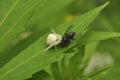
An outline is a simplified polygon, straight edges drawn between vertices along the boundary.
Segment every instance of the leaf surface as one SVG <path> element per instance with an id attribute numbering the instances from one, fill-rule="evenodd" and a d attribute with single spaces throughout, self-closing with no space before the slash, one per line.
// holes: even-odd
<path id="1" fill-rule="evenodd" d="M 114 32 L 107 32 L 103 31 L 105 32 L 101 31 L 103 32 L 99 31 L 90 31 L 88 32 L 80 39 L 79 44 L 83 45 L 91 43 L 96 42 L 103 40 L 104 40 L 116 37 L 120 37 L 120 33 Z"/>
<path id="2" fill-rule="evenodd" d="M 33 0 L 35 1 L 31 0 L 12 0 L 10 3 L 12 4 L 8 7 L 5 7 L 5 13 L 1 13 L 4 14 L 6 14 L 1 17 L 2 19 L 0 21 L 0 52 L 7 47 L 12 40 L 15 39 L 15 38 L 17 35 L 19 33 L 24 30 L 25 30 L 25 26 L 26 26 L 30 19 L 31 12 L 33 11 L 34 7 L 38 5 L 39 3 L 42 7 L 42 5 L 44 1 L 45 0 Z M 5 0 L 6 1 L 2 4 L 8 5 L 6 4 L 10 5 L 9 4 L 8 0 Z M 1 0 L 3 1 L 5 1 L 3 0 Z M 1 10 L 0 12 L 2 12 Z"/>
<path id="3" fill-rule="evenodd" d="M 27 78 L 31 77 L 32 74 L 36 72 L 37 72 L 45 67 L 45 66 L 58 60 L 63 56 L 63 51 L 64 53 L 65 47 L 64 49 L 60 48 L 56 51 L 54 49 L 48 50 L 48 51 L 44 53 L 44 52 L 47 47 L 46 42 L 46 38 L 48 34 L 48 33 L 34 43 L 28 47 L 28 48 L 24 50 L 9 62 L 4 66 L 0 69 L 0 79 L 3 80 L 23 80 Z M 107 1 L 107 3 L 81 16 L 77 18 L 72 20 L 72 21 L 65 23 L 59 26 L 55 29 L 56 32 L 62 34 L 63 32 L 64 34 L 65 28 L 66 30 L 69 25 L 73 25 L 75 26 L 74 29 L 76 33 L 83 33 L 85 29 L 93 20 L 98 14 L 108 3 Z M 91 17 L 87 18 L 88 16 L 92 15 Z M 81 23 L 80 25 L 78 24 Z M 82 24 L 81 22 L 82 20 Z M 80 26 L 81 24 L 81 28 Z M 83 20 L 84 19 L 86 20 Z M 85 25 L 86 24 L 88 25 Z"/>

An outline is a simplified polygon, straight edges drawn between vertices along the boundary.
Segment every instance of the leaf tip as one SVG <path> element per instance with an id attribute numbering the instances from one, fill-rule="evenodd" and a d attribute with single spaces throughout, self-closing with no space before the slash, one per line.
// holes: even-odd
<path id="1" fill-rule="evenodd" d="M 102 6 L 106 7 L 110 2 L 111 1 L 108 1 Z"/>

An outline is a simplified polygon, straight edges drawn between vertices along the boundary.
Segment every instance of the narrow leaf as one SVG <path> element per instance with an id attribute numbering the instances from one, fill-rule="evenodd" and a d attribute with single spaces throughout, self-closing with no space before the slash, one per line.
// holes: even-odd
<path id="1" fill-rule="evenodd" d="M 52 63 L 51 66 L 52 73 L 55 80 L 62 80 L 62 78 L 60 70 L 58 63 L 59 62 L 54 62 L 56 63 Z"/>
<path id="2" fill-rule="evenodd" d="M 51 63 L 59 59 L 62 54 L 61 54 L 62 52 L 60 50 L 54 51 L 56 53 L 53 53 L 53 51 L 50 51 L 50 50 L 45 53 L 44 52 L 44 49 L 47 48 L 47 47 L 43 41 L 46 39 L 40 39 L 34 43 L 29 47 L 23 51 L 16 57 L 13 59 L 7 64 L 0 69 L 0 79 L 3 80 L 21 80 L 31 77 L 31 73 L 32 74 L 42 69 L 44 68 L 42 67 L 44 67 L 50 63 Z M 43 56 L 43 52 L 44 54 Z"/>
<path id="3" fill-rule="evenodd" d="M 91 43 L 96 42 L 103 40 L 104 40 L 116 37 L 120 37 L 120 33 L 114 32 L 108 32 L 94 31 L 90 31 L 88 32 L 80 39 L 79 44 L 83 45 Z"/>
<path id="4" fill-rule="evenodd" d="M 107 2 L 101 6 L 90 11 L 76 18 L 71 21 L 61 25 L 56 29 L 58 29 L 58 33 L 63 34 L 64 34 L 67 29 L 70 25 L 73 25 L 73 32 L 76 32 L 76 35 L 79 35 L 77 36 L 79 40 L 79 36 L 80 37 L 85 34 L 88 29 L 88 26 L 95 18 L 101 11 L 103 9 L 110 3 L 108 2 Z M 76 45 L 76 41 L 75 43 L 73 43 L 65 50 L 67 50 L 72 47 Z M 79 43 L 78 41 L 77 43 Z"/>
<path id="5" fill-rule="evenodd" d="M 0 52 L 5 48 L 6 48 L 11 41 L 16 37 L 18 33 L 24 30 L 26 25 L 27 25 L 27 23 L 30 19 L 30 17 L 31 13 L 35 6 L 39 5 L 38 4 L 42 5 L 44 0 L 33 0 L 35 1 L 31 0 L 14 0 L 11 6 L 9 7 L 11 8 L 8 8 L 4 16 L 0 22 Z M 6 4 L 7 6 L 7 1 L 3 4 Z M 0 12 L 2 12 L 1 10 Z"/>
<path id="6" fill-rule="evenodd" d="M 89 61 L 96 48 L 97 44 L 98 43 L 89 43 L 91 44 L 87 44 L 85 47 L 85 53 L 83 59 L 83 61 L 82 61 L 84 64 Z"/>
<path id="7" fill-rule="evenodd" d="M 32 78 L 26 79 L 27 80 L 52 80 L 52 78 L 46 71 L 42 70 L 34 74 Z"/>
<path id="8" fill-rule="evenodd" d="M 27 78 L 31 77 L 32 74 L 37 72 L 42 69 L 47 65 L 58 60 L 63 54 L 62 54 L 65 49 L 64 47 L 63 49 L 59 48 L 56 52 L 53 48 L 53 50 L 48 50 L 45 54 L 44 51 L 47 47 L 46 42 L 46 38 L 48 34 L 46 34 L 46 35 L 38 40 L 27 48 L 14 58 L 8 63 L 0 69 L 0 79 L 3 80 L 23 80 Z M 94 18 L 92 19 L 91 20 L 93 20 L 95 17 L 93 16 L 96 16 L 108 3 L 108 2 L 104 5 L 99 7 L 94 10 L 92 10 L 92 12 L 91 11 L 82 16 L 78 17 L 78 18 L 66 23 L 61 25 L 55 29 L 56 32 L 61 34 L 64 33 L 65 29 L 67 29 L 68 25 L 72 25 L 71 24 L 75 25 L 76 28 L 74 28 L 75 32 L 78 33 L 82 33 L 84 32 L 83 28 L 85 29 L 87 26 L 88 25 L 93 21 L 88 22 L 88 24 L 87 21 L 89 21 L 89 20 L 88 16 L 92 15 L 93 12 L 94 13 L 96 14 L 91 17 L 90 18 Z M 82 21 L 85 21 L 80 24 L 83 25 L 85 26 L 82 26 L 82 30 L 81 27 L 77 27 L 77 26 L 82 20 L 83 19 L 85 19 L 85 20 Z M 88 18 L 86 20 L 85 18 Z M 86 23 L 87 25 L 85 25 Z"/>
<path id="9" fill-rule="evenodd" d="M 88 12 L 76 18 L 69 22 L 62 25 L 60 25 L 59 29 L 60 33 L 61 31 L 63 35 L 64 34 L 63 32 L 63 28 L 65 33 L 65 31 L 69 25 L 70 26 L 73 25 L 73 32 L 74 30 L 77 34 L 81 33 L 81 34 L 85 32 L 86 29 L 87 31 L 88 27 L 88 26 L 95 18 L 101 11 L 103 9 L 110 3 L 108 2 L 105 3 L 105 4 Z M 62 26 L 68 26 L 66 28 L 64 27 L 64 28 Z M 61 27 L 62 29 L 60 29 Z"/>
<path id="10" fill-rule="evenodd" d="M 90 76 L 92 78 L 96 77 L 100 75 L 105 75 L 105 73 L 113 66 L 108 66 L 96 72 Z"/>
<path id="11" fill-rule="evenodd" d="M 60 0 L 59 1 L 53 0 L 48 0 L 46 1 L 42 4 L 41 5 L 37 5 L 37 7 L 35 7 L 32 13 L 32 16 L 30 20 L 27 20 L 31 22 L 29 22 L 29 26 L 26 27 L 31 29 L 24 30 L 29 32 L 31 33 L 30 37 L 26 39 L 21 41 L 17 44 L 14 46 L 5 48 L 4 50 L 0 52 L 0 67 L 2 67 L 4 65 L 10 60 L 18 54 L 20 53 L 18 52 L 20 52 L 26 48 L 32 43 L 39 39 L 39 37 L 40 37 L 44 36 L 45 32 L 49 30 L 50 29 L 46 29 L 46 28 L 51 26 L 55 26 L 55 23 L 56 25 L 59 19 L 60 17 L 61 19 L 61 13 L 58 14 L 58 10 L 59 11 L 72 2 L 72 0 L 64 0 L 66 1 Z M 8 0 L 6 3 L 6 0 L 4 0 L 0 3 L 1 5 L 0 10 L 3 10 L 4 7 L 5 11 L 7 11 L 6 8 L 7 4 L 5 7 L 5 4 L 9 3 L 10 4 L 9 6 L 13 5 L 10 3 L 13 3 L 12 0 L 10 1 Z M 0 17 L 1 16 L 3 15 L 1 14 L 5 15 L 2 13 L 6 13 L 1 11 L 0 13 L 1 13 Z M 36 28 L 35 24 L 36 26 L 38 22 L 38 26 Z M 12 53 L 10 56 L 9 53 Z M 8 9 L 10 7 L 7 7 L 7 8 Z M 18 34 L 17 38 L 19 36 Z M 14 41 L 15 40 L 11 41 L 14 42 Z M 32 28 L 30 27 L 33 26 Z M 57 12 L 57 16 L 56 14 Z M 44 27 L 41 27 L 42 26 Z M 38 35 L 39 34 L 41 35 Z"/>

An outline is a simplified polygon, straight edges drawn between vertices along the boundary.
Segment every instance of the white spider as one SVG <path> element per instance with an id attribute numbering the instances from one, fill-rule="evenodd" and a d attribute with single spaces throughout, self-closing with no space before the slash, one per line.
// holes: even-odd
<path id="1" fill-rule="evenodd" d="M 46 40 L 48 47 L 45 51 L 46 51 L 51 48 L 55 46 L 55 49 L 57 45 L 61 42 L 62 38 L 59 34 L 57 34 L 51 27 L 51 29 L 53 33 L 49 34 L 47 37 L 47 42 Z"/>

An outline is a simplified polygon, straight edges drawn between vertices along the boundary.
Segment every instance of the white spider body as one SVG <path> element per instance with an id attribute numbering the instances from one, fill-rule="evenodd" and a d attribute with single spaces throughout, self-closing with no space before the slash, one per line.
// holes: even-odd
<path id="1" fill-rule="evenodd" d="M 47 42 L 46 40 L 47 44 L 48 45 L 49 45 L 47 49 L 44 51 L 46 51 L 51 48 L 55 46 L 56 48 L 56 44 L 57 45 L 61 42 L 62 38 L 59 34 L 55 33 L 55 32 L 52 28 L 52 32 L 54 33 L 49 34 L 47 37 Z"/>
<path id="2" fill-rule="evenodd" d="M 47 45 L 52 45 L 52 47 L 59 44 L 60 43 L 62 39 L 60 35 L 56 34 L 49 34 L 47 38 Z"/>

